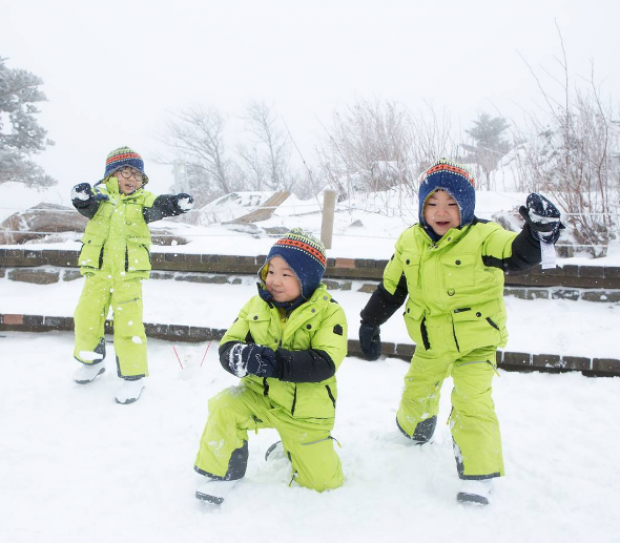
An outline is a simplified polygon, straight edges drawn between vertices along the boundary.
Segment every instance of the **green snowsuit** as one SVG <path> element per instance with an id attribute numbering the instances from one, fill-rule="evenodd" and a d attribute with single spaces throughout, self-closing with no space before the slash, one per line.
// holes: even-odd
<path id="1" fill-rule="evenodd" d="M 397 414 L 397 424 L 402 431 L 416 442 L 425 443 L 432 437 L 436 425 L 441 387 L 445 378 L 451 374 L 454 382 L 450 423 L 459 476 L 464 479 L 483 479 L 504 475 L 504 467 L 499 426 L 492 398 L 491 382 L 496 370 L 496 348 L 505 346 L 507 340 L 506 313 L 503 298 L 504 270 L 525 270 L 541 260 L 539 244 L 526 228 L 519 235 L 505 230 L 495 223 L 476 221 L 472 225 L 448 231 L 436 244 L 419 224 L 404 231 L 395 245 L 395 253 L 384 270 L 383 281 L 361 314 L 363 322 L 380 326 L 407 299 L 404 317 L 408 332 L 416 344 L 416 350 L 405 380 L 405 387 Z"/>
<path id="2" fill-rule="evenodd" d="M 223 391 L 209 400 L 209 417 L 202 436 L 195 464 L 196 471 L 216 479 L 238 479 L 244 476 L 248 457 L 248 431 L 274 427 L 279 433 L 292 465 L 294 480 L 302 486 L 320 491 L 336 488 L 344 482 L 340 460 L 334 449 L 330 433 L 334 424 L 337 390 L 335 372 L 347 354 L 347 327 L 344 311 L 328 294 L 325 285 L 320 285 L 308 301 L 292 311 L 288 317 L 279 309 L 270 305 L 257 295 L 243 307 L 238 317 L 222 339 L 220 346 L 220 358 L 223 366 L 228 372 L 228 351 L 235 343 L 254 343 L 272 348 L 278 355 L 284 368 L 280 378 L 259 378 L 253 375 L 245 376 L 239 385 Z"/>
<path id="3" fill-rule="evenodd" d="M 75 331 L 74 357 L 79 361 L 87 364 L 100 362 L 105 356 L 104 324 L 111 306 L 114 313 L 114 341 L 119 377 L 138 377 L 148 375 L 146 337 L 143 322 L 142 281 L 147 278 L 151 269 L 150 258 L 151 237 L 147 223 L 163 217 L 182 213 L 170 195 L 157 196 L 141 188 L 130 195 L 121 194 L 116 176 L 110 176 L 95 189 L 109 199 L 98 201 L 92 197 L 87 201 L 73 200 L 74 206 L 89 219 L 82 241 L 83 245 L 79 258 L 80 271 L 86 278 L 83 290 L 74 315 Z"/>

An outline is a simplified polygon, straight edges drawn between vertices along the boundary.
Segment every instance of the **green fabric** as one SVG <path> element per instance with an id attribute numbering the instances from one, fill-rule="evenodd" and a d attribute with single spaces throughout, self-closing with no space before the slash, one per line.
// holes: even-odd
<path id="1" fill-rule="evenodd" d="M 504 276 L 501 269 L 485 266 L 483 256 L 501 259 L 511 256 L 512 243 L 517 234 L 505 230 L 495 223 L 479 223 L 459 230 L 453 228 L 435 244 L 420 226 L 416 225 L 406 230 L 397 241 L 394 256 L 387 265 L 383 277 L 383 283 L 388 292 L 394 293 L 402 274 L 405 274 L 409 294 L 404 315 L 407 328 L 418 349 L 424 347 L 422 321 L 427 331 L 432 350 L 437 353 L 458 347 L 463 353 L 484 346 L 504 347 L 507 341 L 506 314 L 503 298 Z"/>
<path id="2" fill-rule="evenodd" d="M 128 196 L 120 194 L 117 178 L 111 175 L 101 184 L 97 185 L 96 190 L 108 196 L 109 200 L 101 202 L 95 216 L 88 221 L 82 241 L 83 245 L 79 258 L 82 274 L 86 276 L 85 284 L 74 315 L 75 329 L 75 358 L 86 363 L 90 363 L 80 352 L 92 352 L 104 337 L 104 327 L 110 306 L 114 314 L 114 343 L 120 377 L 148 375 L 147 358 L 147 345 L 143 322 L 142 279 L 148 278 L 151 267 L 149 253 L 151 241 L 149 228 L 141 213 L 144 207 L 152 207 L 156 196 L 141 189 Z"/>
<path id="3" fill-rule="evenodd" d="M 283 330 L 280 320 L 281 314 L 277 307 L 271 307 L 256 294 L 241 310 L 237 319 L 222 338 L 221 344 L 231 341 L 245 342 L 249 331 L 255 343 L 275 349 L 279 347 L 288 350 L 306 350 L 310 348 L 325 351 L 331 358 L 337 369 L 347 354 L 347 334 L 346 317 L 340 305 L 331 301 L 331 297 L 323 283 L 316 290 L 310 299 L 292 312 Z M 334 419 L 335 409 L 327 388 L 335 400 L 337 399 L 337 388 L 335 376 L 319 383 L 291 383 L 271 378 L 267 379 L 268 395 L 273 404 L 290 414 L 294 403 L 295 407 L 293 417 L 298 418 Z M 264 379 L 249 374 L 244 380 L 248 388 L 260 394 L 264 393 Z M 339 324 L 342 328 L 342 335 L 336 334 L 333 329 Z"/>
<path id="4" fill-rule="evenodd" d="M 339 458 L 334 448 L 330 433 L 334 424 L 337 389 L 335 376 L 318 383 L 291 383 L 272 378 L 263 379 L 250 375 L 242 379 L 241 386 L 225 390 L 209 401 L 209 418 L 205 427 L 196 461 L 196 467 L 205 472 L 222 477 L 226 474 L 232 453 L 243 445 L 249 429 L 274 428 L 279 432 L 285 448 L 291 458 L 294 480 L 302 486 L 320 491 L 340 486 L 344 479 Z M 347 330 L 345 313 L 337 303 L 332 302 L 325 286 L 321 285 L 308 301 L 293 311 L 286 322 L 282 322 L 282 315 L 276 307 L 272 308 L 258 296 L 253 297 L 241 310 L 237 319 L 220 342 L 236 341 L 245 342 L 249 331 L 255 343 L 276 349 L 280 346 L 288 350 L 307 350 L 311 348 L 327 352 L 338 369 L 347 352 Z"/>
<path id="5" fill-rule="evenodd" d="M 399 426 L 412 437 L 418 424 L 437 416 L 440 391 L 444 379 L 451 374 L 455 384 L 452 396 L 453 412 L 451 426 L 460 477 L 466 478 L 503 475 L 504 471 L 499 428 L 491 395 L 491 383 L 495 370 L 495 355 L 497 347 L 504 347 L 507 341 L 506 312 L 503 299 L 504 277 L 502 269 L 485 265 L 485 259 L 505 259 L 512 255 L 512 243 L 517 234 L 505 230 L 495 223 L 477 223 L 459 230 L 451 229 L 436 244 L 418 224 L 408 229 L 397 240 L 394 255 L 384 270 L 383 285 L 393 295 L 404 273 L 409 294 L 404 315 L 407 331 L 417 346 L 405 383 L 405 388 L 397 415 Z"/>
<path id="6" fill-rule="evenodd" d="M 294 481 L 301 486 L 319 491 L 336 488 L 342 485 L 344 478 L 340 460 L 334 449 L 333 442 L 330 436 L 331 425 L 327 422 L 314 419 L 294 419 L 275 407 L 269 398 L 250 389 L 242 382 L 241 386 L 228 388 L 209 400 L 209 417 L 202 436 L 199 451 L 194 465 L 201 471 L 223 478 L 227 472 L 231 455 L 248 440 L 248 430 L 255 431 L 264 428 L 275 428 L 280 435 L 285 450 L 290 458 Z"/>
<path id="7" fill-rule="evenodd" d="M 149 254 L 151 243 L 150 231 L 142 213 L 143 207 L 152 207 L 157 196 L 141 188 L 131 195 L 120 194 L 117 178 L 112 176 L 95 188 L 110 199 L 101 202 L 96 214 L 88 223 L 82 240 L 83 246 L 79 258 L 82 274 L 90 273 L 94 270 L 104 270 L 114 273 L 122 273 L 132 277 L 148 277 L 151 267 Z M 101 264 L 101 251 L 103 250 L 103 260 Z"/>
<path id="8" fill-rule="evenodd" d="M 504 469 L 500 431 L 492 397 L 491 382 L 496 371 L 494 347 L 472 351 L 464 355 L 455 351 L 436 356 L 428 351 L 416 351 L 405 379 L 405 387 L 397 414 L 398 425 L 410 436 L 414 435 L 417 425 L 425 420 L 438 416 L 441 386 L 448 375 L 452 375 L 454 386 L 451 397 L 453 409 L 449 420 L 460 478 L 480 478 L 504 475 Z"/>
<path id="9" fill-rule="evenodd" d="M 82 362 L 89 363 L 88 357 L 80 353 L 85 352 L 92 352 L 104 337 L 104 327 L 110 305 L 114 312 L 114 346 L 117 358 L 119 377 L 148 375 L 147 358 L 147 342 L 143 322 L 142 284 L 139 278 L 127 279 L 98 272 L 87 277 L 82 293 L 74 314 L 75 330 L 75 338 L 74 357 Z"/>

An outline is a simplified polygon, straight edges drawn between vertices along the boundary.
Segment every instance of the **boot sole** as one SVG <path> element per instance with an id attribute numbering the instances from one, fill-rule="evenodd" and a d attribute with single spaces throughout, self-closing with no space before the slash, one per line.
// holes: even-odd
<path id="1" fill-rule="evenodd" d="M 99 376 L 105 372 L 105 367 L 102 367 L 99 372 L 90 379 L 84 379 L 80 380 L 74 379 L 74 382 L 78 384 L 83 385 L 90 383 L 96 379 Z"/>
<path id="2" fill-rule="evenodd" d="M 474 494 L 471 494 L 463 492 L 459 492 L 457 495 L 457 501 L 461 503 L 479 505 L 489 505 L 489 501 L 486 497 Z"/>
<path id="3" fill-rule="evenodd" d="M 217 497 L 202 493 L 197 491 L 194 496 L 199 500 L 209 503 L 213 504 L 218 505 L 222 504 L 224 502 L 224 498 Z"/>

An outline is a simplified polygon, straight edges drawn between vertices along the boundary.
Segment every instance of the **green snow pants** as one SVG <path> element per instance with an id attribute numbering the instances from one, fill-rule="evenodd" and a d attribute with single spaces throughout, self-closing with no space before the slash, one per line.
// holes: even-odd
<path id="1" fill-rule="evenodd" d="M 114 345 L 117 358 L 118 377 L 148 376 L 147 355 L 147 342 L 143 322 L 142 280 L 138 278 L 125 278 L 103 271 L 87 275 L 81 296 L 74 314 L 75 336 L 74 357 L 79 361 L 87 364 L 102 360 L 105 355 L 104 330 L 105 323 L 110 307 L 112 307 L 114 316 Z"/>
<path id="2" fill-rule="evenodd" d="M 417 348 L 405 378 L 405 387 L 397 415 L 397 423 L 401 430 L 414 440 L 423 443 L 431 439 L 436 424 L 442 383 L 447 376 L 452 375 L 454 386 L 452 393 L 452 412 L 450 416 L 450 423 L 458 474 L 461 479 L 483 479 L 504 476 L 504 468 L 500 431 L 493 401 L 491 383 L 496 370 L 496 347 L 487 347 L 464 354 L 456 352 L 431 353 Z"/>
<path id="3" fill-rule="evenodd" d="M 340 460 L 335 450 L 330 433 L 334 419 L 296 419 L 280 407 L 272 405 L 269 398 L 246 388 L 242 384 L 224 390 L 209 400 L 209 416 L 201 439 L 194 470 L 204 475 L 219 479 L 239 479 L 245 475 L 248 456 L 247 450 L 248 430 L 257 430 L 263 428 L 275 428 L 281 436 L 283 446 L 292 464 L 293 480 L 301 486 L 320 491 L 337 488 L 343 484 L 344 478 Z"/>

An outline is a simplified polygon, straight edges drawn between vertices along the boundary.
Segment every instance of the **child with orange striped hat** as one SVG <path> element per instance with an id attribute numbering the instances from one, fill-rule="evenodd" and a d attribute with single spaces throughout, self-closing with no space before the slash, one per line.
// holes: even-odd
<path id="1" fill-rule="evenodd" d="M 196 493 L 197 499 L 220 505 L 245 474 L 248 460 L 248 430 L 275 428 L 282 439 L 267 451 L 277 450 L 286 455 L 291 464 L 292 481 L 304 487 L 320 491 L 336 488 L 344 482 L 340 460 L 334 449 L 331 433 L 334 423 L 337 392 L 335 373 L 347 353 L 347 324 L 343 309 L 331 296 L 321 282 L 326 266 L 325 248 L 320 241 L 298 227 L 290 231 L 272 247 L 259 273 L 258 293 L 242 308 L 237 318 L 221 340 L 219 351 L 221 365 L 228 372 L 242 379 L 239 385 L 225 390 L 209 400 L 209 416 L 201 440 L 194 468 L 203 477 Z"/>
<path id="2" fill-rule="evenodd" d="M 544 251 L 552 251 L 561 230 L 560 213 L 550 201 L 538 194 L 530 194 L 520 212 L 526 222 L 519 234 L 503 229 L 499 224 L 475 218 L 475 182 L 473 176 L 461 165 L 442 159 L 431 166 L 423 175 L 419 189 L 419 222 L 403 232 L 396 243 L 394 255 L 385 268 L 382 281 L 361 313 L 360 346 L 367 360 L 376 360 L 381 354 L 380 327 L 406 302 L 404 318 L 408 333 L 416 345 L 396 418 L 397 427 L 411 443 L 421 445 L 430 442 L 436 427 L 441 387 L 444 379 L 451 374 L 454 384 L 450 425 L 458 474 L 462 482 L 456 498 L 460 501 L 488 505 L 493 478 L 505 475 L 499 426 L 491 393 L 491 383 L 496 370 L 496 349 L 507 345 L 506 312 L 503 299 L 504 271 L 526 271 L 540 262 Z"/>

